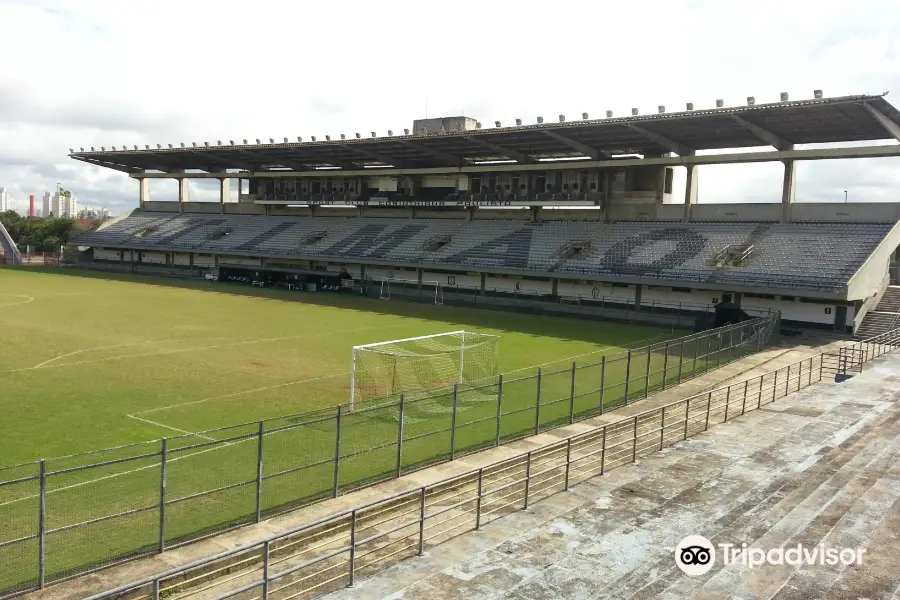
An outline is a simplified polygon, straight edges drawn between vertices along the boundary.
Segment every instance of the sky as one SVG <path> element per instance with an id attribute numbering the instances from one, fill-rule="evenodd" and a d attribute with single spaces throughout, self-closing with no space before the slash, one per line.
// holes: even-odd
<path id="1" fill-rule="evenodd" d="M 660 103 L 678 111 L 689 101 L 704 109 L 721 97 L 727 106 L 743 105 L 750 95 L 759 103 L 777 100 L 784 90 L 794 99 L 809 98 L 819 88 L 828 96 L 891 92 L 887 99 L 900 107 L 900 1 L 734 0 L 647 0 L 534 3 L 460 0 L 454 3 L 346 0 L 342 2 L 161 0 L 148 4 L 111 0 L 0 0 L 3 56 L 0 60 L 0 185 L 11 189 L 13 209 L 25 210 L 29 193 L 39 199 L 59 183 L 78 197 L 80 205 L 107 206 L 116 214 L 138 206 L 138 183 L 124 174 L 68 159 L 68 148 L 179 143 L 249 138 L 275 139 L 403 130 L 417 118 L 465 114 L 487 123 L 535 122 L 536 116 L 626 114 L 634 107 L 651 114 Z M 800 163 L 796 201 L 843 201 L 846 189 L 849 201 L 900 201 L 900 158 Z M 700 167 L 700 203 L 781 201 L 781 164 Z M 150 184 L 153 200 L 177 200 L 176 181 L 160 180 Z M 191 184 L 191 200 L 216 200 L 218 192 L 216 182 Z M 676 169 L 675 194 L 684 188 L 684 169 Z"/>

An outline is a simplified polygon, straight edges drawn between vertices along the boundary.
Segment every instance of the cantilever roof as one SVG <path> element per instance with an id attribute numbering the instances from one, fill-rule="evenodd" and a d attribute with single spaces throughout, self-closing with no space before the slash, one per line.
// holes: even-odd
<path id="1" fill-rule="evenodd" d="M 219 172 L 229 169 L 260 171 L 271 169 L 306 171 L 326 167 L 354 170 L 388 165 L 408 169 L 462 166 L 475 162 L 507 160 L 530 164 L 545 159 L 605 158 L 623 154 L 657 155 L 669 152 L 684 154 L 691 151 L 787 144 L 833 143 L 885 139 L 891 137 L 880 115 L 900 128 L 900 112 L 882 96 L 860 95 L 703 110 L 484 129 L 459 132 L 308 142 L 164 148 L 156 149 L 74 152 L 71 158 L 126 172 L 196 169 Z"/>

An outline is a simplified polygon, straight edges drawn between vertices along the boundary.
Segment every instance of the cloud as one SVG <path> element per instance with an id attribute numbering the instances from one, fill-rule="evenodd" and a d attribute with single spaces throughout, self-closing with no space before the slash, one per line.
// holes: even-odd
<path id="1" fill-rule="evenodd" d="M 140 10 L 118 0 L 0 0 L 5 59 L 0 77 L 0 186 L 11 188 L 16 208 L 25 209 L 28 194 L 40 195 L 62 181 L 86 204 L 106 204 L 118 212 L 137 205 L 137 183 L 124 175 L 67 159 L 68 148 L 259 138 L 304 137 L 403 130 L 419 117 L 462 113 L 488 123 L 590 113 L 654 112 L 658 103 L 677 108 L 690 101 L 703 108 L 723 97 L 727 105 L 742 104 L 748 94 L 765 103 L 787 90 L 794 98 L 809 97 L 817 87 L 829 94 L 900 92 L 900 6 L 891 0 L 853 4 L 837 0 L 757 0 L 750 11 L 729 2 L 643 0 L 617 4 L 558 1 L 537 10 L 519 3 L 461 0 L 451 5 L 406 1 L 323 3 L 259 0 L 239 15 L 213 0 L 158 0 Z M 802 164 L 798 176 L 798 201 L 839 198 L 896 200 L 898 161 L 863 160 Z M 779 201 L 781 165 L 703 167 L 700 171 L 700 202 Z M 153 182 L 154 199 L 176 198 L 174 181 Z M 214 188 L 194 183 L 191 197 L 215 199 Z M 683 189 L 684 169 L 676 169 L 676 194 Z"/>

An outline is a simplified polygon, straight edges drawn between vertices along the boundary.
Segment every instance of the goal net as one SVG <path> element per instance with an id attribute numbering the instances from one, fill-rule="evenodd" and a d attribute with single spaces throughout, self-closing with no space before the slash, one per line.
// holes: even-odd
<path id="1" fill-rule="evenodd" d="M 405 297 L 416 296 L 433 300 L 434 304 L 439 305 L 443 305 L 443 289 L 441 283 L 437 281 L 424 281 L 420 282 L 416 280 L 396 279 L 383 278 L 381 283 L 380 292 L 380 299 L 386 300 L 390 300 L 392 291 L 396 293 L 398 297 Z"/>
<path id="2" fill-rule="evenodd" d="M 409 399 L 427 396 L 430 390 L 452 387 L 456 384 L 472 386 L 498 374 L 498 348 L 499 336 L 462 331 L 410 338 L 357 346 L 352 351 L 351 409 L 357 402 L 371 399 L 391 397 L 403 393 Z"/>

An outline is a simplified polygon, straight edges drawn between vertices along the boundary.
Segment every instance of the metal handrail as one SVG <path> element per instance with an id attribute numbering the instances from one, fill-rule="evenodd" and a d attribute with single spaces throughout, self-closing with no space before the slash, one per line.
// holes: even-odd
<path id="1" fill-rule="evenodd" d="M 729 420 L 729 406 L 740 403 L 740 416 L 747 413 L 747 397 L 757 396 L 757 409 L 763 405 L 763 390 L 772 392 L 771 402 L 775 402 L 782 385 L 785 391 L 782 397 L 821 381 L 825 370 L 823 358 L 831 353 L 823 352 L 761 375 L 650 409 L 605 425 L 597 430 L 575 434 L 538 450 L 529 451 L 426 485 L 389 495 L 264 538 L 256 542 L 202 559 L 91 596 L 85 600 L 105 600 L 149 585 L 153 587 L 152 600 L 159 600 L 162 581 L 261 547 L 266 555 L 261 558 L 267 565 L 271 543 L 317 527 L 323 524 L 350 518 L 350 545 L 328 555 L 307 561 L 301 566 L 311 566 L 350 550 L 348 573 L 351 586 L 355 576 L 354 552 L 358 545 L 384 537 L 388 533 L 379 533 L 362 540 L 356 539 L 356 526 L 360 513 L 374 506 L 385 504 L 402 497 L 422 497 L 422 504 L 419 519 L 404 523 L 404 528 L 419 523 L 419 556 L 423 552 L 425 522 L 429 516 L 424 509 L 428 490 L 477 476 L 477 494 L 468 500 L 476 502 L 474 531 L 481 527 L 482 500 L 502 488 L 508 488 L 515 484 L 524 484 L 524 509 L 528 507 L 530 482 L 553 470 L 553 468 L 532 472 L 532 457 L 540 453 L 546 454 L 565 449 L 565 463 L 555 468 L 565 468 L 565 486 L 561 489 L 569 489 L 571 464 L 582 461 L 586 456 L 572 456 L 572 444 L 602 435 L 600 476 L 611 467 L 602 464 L 609 449 L 631 443 L 632 449 L 630 462 L 634 462 L 639 452 L 645 452 L 645 448 L 638 449 L 638 440 L 659 432 L 659 450 L 665 446 L 666 431 L 676 425 L 683 428 L 683 436 L 676 436 L 675 442 L 709 429 L 710 416 L 724 408 L 723 424 Z M 484 490 L 485 470 L 524 459 L 526 463 L 525 477 L 491 490 Z M 895 329 L 873 338 L 851 344 L 851 348 L 874 344 L 878 346 L 872 356 L 866 351 L 863 361 L 868 361 L 900 346 L 900 329 Z M 690 421 L 699 416 L 691 413 L 691 403 L 696 400 L 705 401 L 705 420 L 704 428 L 689 435 Z M 631 437 L 607 446 L 607 433 L 626 423 L 634 423 Z M 262 586 L 264 600 L 268 599 L 268 583 L 284 575 L 284 573 L 269 574 L 266 568 L 263 578 L 240 588 L 246 590 Z M 638 433 L 638 424 L 647 417 L 660 415 L 659 424 L 653 430 Z M 684 417 L 674 422 L 666 422 L 667 411 L 671 415 L 674 408 L 684 406 Z M 714 404 L 713 397 L 726 391 L 725 399 Z M 775 377 L 770 387 L 766 387 L 766 378 L 774 373 Z M 803 385 L 803 366 L 807 364 L 807 384 Z M 813 381 L 814 364 L 818 360 L 818 378 Z M 778 374 L 787 371 L 786 381 L 778 382 Z M 732 395 L 732 390 L 742 388 L 741 396 Z M 791 369 L 799 366 L 798 372 L 792 377 Z M 229 597 L 233 591 L 216 598 Z"/>

